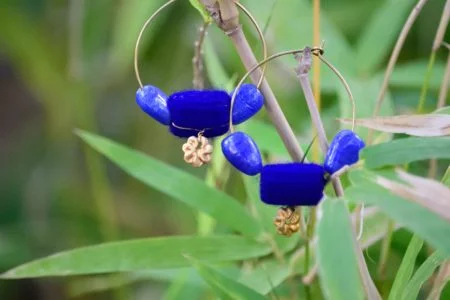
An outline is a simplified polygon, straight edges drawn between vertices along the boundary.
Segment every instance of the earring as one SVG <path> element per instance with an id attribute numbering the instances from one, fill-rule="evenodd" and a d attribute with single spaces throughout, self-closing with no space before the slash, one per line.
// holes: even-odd
<path id="1" fill-rule="evenodd" d="M 185 161 L 195 167 L 199 167 L 210 162 L 213 148 L 208 139 L 220 136 L 228 132 L 232 125 L 237 125 L 249 119 L 263 107 L 264 99 L 257 86 L 250 84 L 243 85 L 235 95 L 234 105 L 230 105 L 233 97 L 225 91 L 219 89 L 201 90 L 194 89 L 175 92 L 168 96 L 156 86 L 142 84 L 139 73 L 138 62 L 138 48 L 144 31 L 161 11 L 177 0 L 171 0 L 159 8 L 145 23 L 140 32 L 136 43 L 134 63 L 136 77 L 140 87 L 136 93 L 136 101 L 139 107 L 146 113 L 161 124 L 169 127 L 169 131 L 175 136 L 188 139 L 182 147 Z M 263 43 L 264 57 L 268 56 L 266 43 L 261 30 L 254 19 L 243 5 L 237 2 L 235 3 L 248 15 L 255 26 Z M 261 84 L 264 72 L 258 85 Z"/>
<path id="2" fill-rule="evenodd" d="M 248 175 L 255 175 L 260 173 L 260 197 L 262 202 L 269 205 L 281 206 L 274 221 L 278 233 L 289 236 L 298 231 L 300 227 L 300 211 L 297 207 L 318 205 L 323 198 L 325 188 L 335 174 L 341 170 L 354 164 L 359 160 L 359 153 L 365 146 L 364 142 L 354 132 L 356 108 L 350 89 L 341 74 L 327 61 L 322 56 L 324 51 L 320 48 L 311 49 L 330 69 L 334 71 L 344 84 L 351 100 L 353 109 L 353 121 L 352 130 L 342 130 L 334 137 L 326 154 L 323 165 L 314 163 L 298 162 L 262 165 L 261 154 L 255 142 L 245 133 L 239 132 L 231 133 L 222 143 L 222 150 L 226 158 L 236 169 Z M 231 100 L 232 105 L 237 93 L 248 76 L 262 65 L 274 59 L 286 55 L 300 53 L 304 50 L 291 50 L 272 55 L 255 66 L 243 77 L 237 86 Z M 312 142 L 306 152 L 310 149 Z"/>

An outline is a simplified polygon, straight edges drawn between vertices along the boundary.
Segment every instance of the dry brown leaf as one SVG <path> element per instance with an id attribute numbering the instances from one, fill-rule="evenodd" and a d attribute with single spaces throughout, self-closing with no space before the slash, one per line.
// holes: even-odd
<path id="1" fill-rule="evenodd" d="M 379 176 L 376 177 L 376 182 L 393 193 L 403 198 L 419 204 L 450 222 L 450 189 L 444 185 L 436 181 L 412 175 L 397 169 L 400 180 L 401 179 L 409 185 L 404 184 Z"/>
<path id="2" fill-rule="evenodd" d="M 402 133 L 414 136 L 428 137 L 435 136 L 445 136 L 450 135 L 450 115 L 444 114 L 427 114 L 423 115 L 401 115 L 386 117 L 380 117 L 369 119 L 358 119 L 355 121 L 356 125 L 384 132 L 393 133 Z M 344 124 L 352 124 L 352 119 L 337 119 Z"/>

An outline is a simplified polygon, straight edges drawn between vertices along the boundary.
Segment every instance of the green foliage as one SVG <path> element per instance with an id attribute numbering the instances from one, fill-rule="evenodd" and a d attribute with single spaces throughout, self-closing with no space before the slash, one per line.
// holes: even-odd
<path id="1" fill-rule="evenodd" d="M 208 214 L 229 227 L 242 233 L 250 237 L 257 238 L 261 233 L 261 229 L 254 220 L 236 200 L 225 194 L 208 186 L 202 181 L 195 177 L 140 153 L 125 147 L 107 139 L 82 131 L 78 131 L 78 135 L 94 148 L 98 151 L 106 156 L 131 175 L 152 187 L 160 190 L 176 199 L 184 202 Z M 234 221 L 238 218 L 239 222 Z"/>
<path id="2" fill-rule="evenodd" d="M 444 219 L 440 216 L 414 202 L 402 198 L 391 193 L 374 183 L 362 183 L 346 190 L 346 197 L 351 200 L 365 203 L 367 205 L 375 205 L 381 209 L 384 213 L 403 226 L 414 232 L 420 237 L 441 251 L 446 254 L 450 254 L 450 240 L 447 238 L 450 233 L 450 222 Z"/>
<path id="3" fill-rule="evenodd" d="M 1 120 L 1 161 L 0 262 L 3 279 L 64 277 L 49 284 L 40 280 L 2 281 L 0 299 L 15 299 L 18 291 L 38 290 L 37 295 L 63 290 L 81 299 L 111 299 L 182 299 L 209 299 L 213 294 L 225 299 L 259 299 L 267 297 L 284 299 L 307 298 L 304 292 L 305 238 L 297 234 L 289 239 L 276 234 L 273 221 L 277 208 L 265 205 L 259 200 L 259 176 L 251 177 L 239 175 L 224 159 L 217 139 L 212 166 L 196 170 L 183 166 L 180 142 L 136 108 L 134 102 L 135 82 L 132 65 L 136 37 L 145 20 L 166 0 L 94 1 L 67 1 L 3 0 L 0 10 L 0 43 L 2 47 L 0 86 L 4 92 Z M 450 225 L 440 214 L 403 196 L 396 195 L 377 184 L 377 175 L 404 184 L 392 168 L 409 163 L 409 172 L 425 177 L 429 172 L 427 159 L 438 158 L 436 177 L 448 186 L 450 179 L 448 137 L 418 138 L 375 133 L 372 145 L 365 148 L 359 168 L 343 178 L 346 199 L 327 198 L 319 209 L 321 213 L 311 248 L 310 266 L 318 266 L 319 277 L 310 286 L 310 299 L 362 299 L 373 288 L 361 268 L 362 254 L 351 233 L 355 205 L 365 203 L 363 232 L 358 244 L 366 251 L 366 264 L 384 299 L 412 299 L 429 295 L 429 281 L 437 267 L 448 260 Z M 405 20 L 416 0 L 345 0 L 341 1 L 322 1 L 320 39 L 325 40 L 325 56 L 344 75 L 354 93 L 359 119 L 372 116 L 388 57 Z M 198 0 L 179 1 L 161 13 L 144 34 L 139 51 L 139 63 L 145 83 L 156 85 L 167 93 L 191 87 L 192 49 L 198 25 L 211 20 Z M 390 81 L 380 115 L 414 114 L 424 80 L 432 39 L 444 1 L 429 1 L 405 44 Z M 265 0 L 243 2 L 263 28 L 267 24 L 266 36 L 271 52 L 312 45 L 312 0 Z M 312 139 L 311 121 L 293 71 L 296 62 L 291 56 L 268 65 L 267 78 L 304 150 Z M 206 88 L 215 87 L 231 91 L 244 70 L 236 51 L 225 35 L 212 24 L 204 46 Z M 345 90 L 330 69 L 321 66 L 322 113 L 329 138 L 340 128 L 335 119 L 351 117 L 351 106 Z M 238 128 L 253 137 L 260 148 L 266 163 L 291 160 L 265 109 Z M 428 85 L 430 90 L 423 109 L 432 113 L 446 67 L 446 49 L 438 51 Z M 381 265 L 379 241 L 394 231 L 384 274 L 373 272 Z M 242 12 L 244 30 L 257 57 L 261 57 L 260 40 Z M 356 132 L 366 140 L 368 129 L 357 127 Z M 89 147 L 93 148 L 120 168 L 113 166 Z M 76 131 L 83 141 L 73 134 L 74 127 L 87 131 Z M 405 231 L 414 233 L 410 242 Z M 420 248 L 432 249 L 430 256 Z M 104 234 L 104 227 L 115 234 Z M 438 113 L 449 113 L 446 107 Z"/>
<path id="4" fill-rule="evenodd" d="M 450 137 L 437 137 L 425 138 L 411 137 L 396 140 L 389 142 L 368 147 L 362 151 L 362 157 L 365 161 L 366 166 L 369 168 L 379 168 L 385 166 L 399 165 L 432 158 L 450 158 Z"/>
<path id="5" fill-rule="evenodd" d="M 84 275 L 152 269 L 176 268 L 190 266 L 186 256 L 198 257 L 205 261 L 214 262 L 222 262 L 242 260 L 263 256 L 270 253 L 270 246 L 259 244 L 238 236 L 223 236 L 203 237 L 187 236 L 185 237 L 172 237 L 154 238 L 110 243 L 67 251 L 17 267 L 3 274 L 1 278 L 10 279 L 58 276 Z"/>
<path id="6" fill-rule="evenodd" d="M 444 255 L 441 251 L 436 251 L 429 256 L 426 260 L 417 270 L 414 275 L 405 288 L 403 294 L 401 298 L 403 300 L 413 299 L 417 299 L 420 290 L 422 286 L 433 274 L 436 268 L 443 263 L 450 257 L 450 255 Z"/>
<path id="7" fill-rule="evenodd" d="M 262 295 L 247 287 L 239 283 L 202 263 L 196 260 L 190 259 L 193 266 L 197 269 L 199 273 L 202 277 L 213 290 L 217 296 L 221 299 L 237 300 L 252 299 L 260 300 L 265 299 Z"/>
<path id="8" fill-rule="evenodd" d="M 356 250 L 352 236 L 352 227 L 349 213 L 344 201 L 341 199 L 326 199 L 322 205 L 323 213 L 319 221 L 317 228 L 318 241 L 317 250 L 317 257 L 319 265 L 319 272 L 321 280 L 321 284 L 328 299 L 364 299 L 364 291 L 358 267 Z"/>
<path id="9" fill-rule="evenodd" d="M 407 285 L 413 273 L 417 257 L 419 253 L 422 248 L 424 243 L 422 239 L 415 235 L 414 235 L 411 240 L 406 251 L 401 264 L 394 281 L 393 285 L 389 294 L 389 300 L 399 299 L 404 292 Z"/>

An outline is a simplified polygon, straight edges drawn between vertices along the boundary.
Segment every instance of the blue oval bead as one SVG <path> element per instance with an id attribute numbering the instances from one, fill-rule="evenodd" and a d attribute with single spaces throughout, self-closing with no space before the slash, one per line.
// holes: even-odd
<path id="1" fill-rule="evenodd" d="M 352 165 L 359 161 L 359 154 L 360 150 L 364 148 L 365 144 L 363 140 L 351 130 L 341 130 L 333 139 L 331 144 L 325 157 L 324 168 L 329 174 L 333 174 L 342 168 L 347 165 Z"/>
<path id="2" fill-rule="evenodd" d="M 281 206 L 314 206 L 318 204 L 323 197 L 323 192 L 326 184 L 324 167 L 320 165 L 311 163 L 287 163 L 283 164 L 270 164 L 263 167 L 260 180 L 260 192 L 261 200 L 267 204 Z"/>
<path id="3" fill-rule="evenodd" d="M 257 174 L 261 172 L 262 166 L 262 158 L 259 149 L 253 139 L 248 135 L 242 132 L 236 132 L 231 134 L 222 141 L 222 151 L 224 155 L 231 164 L 237 169 L 243 173 L 252 176 Z"/>
<path id="4" fill-rule="evenodd" d="M 182 137 L 188 137 L 197 135 L 200 131 L 206 137 L 214 137 L 222 135 L 229 131 L 230 111 L 230 107 L 231 99 L 227 92 L 220 90 L 187 90 L 174 93 L 168 97 L 167 103 L 171 118 L 170 123 L 170 130 L 175 136 Z"/>
<path id="5" fill-rule="evenodd" d="M 143 111 L 159 122 L 164 125 L 170 125 L 170 114 L 167 105 L 167 97 L 165 93 L 158 88 L 150 85 L 147 85 L 142 88 L 139 88 L 136 93 L 136 101 L 137 103 Z"/>
<path id="6" fill-rule="evenodd" d="M 256 114 L 262 107 L 264 103 L 264 97 L 258 89 L 254 84 L 243 84 L 238 91 L 233 105 L 232 120 L 234 125 L 239 124 L 247 120 Z"/>

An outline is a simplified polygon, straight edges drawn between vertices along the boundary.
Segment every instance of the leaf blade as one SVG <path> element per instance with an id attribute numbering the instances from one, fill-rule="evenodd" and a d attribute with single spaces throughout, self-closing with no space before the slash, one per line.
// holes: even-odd
<path id="1" fill-rule="evenodd" d="M 450 236 L 450 224 L 434 213 L 415 203 L 402 198 L 389 192 L 389 191 L 374 183 L 366 182 L 346 189 L 346 198 L 356 202 L 363 202 L 367 205 L 374 205 L 378 207 L 387 215 L 403 226 L 412 231 L 437 249 L 439 249 L 445 253 L 450 255 L 450 242 L 447 237 Z"/>
<path id="2" fill-rule="evenodd" d="M 391 300 L 399 299 L 408 283 L 413 273 L 416 260 L 419 253 L 424 243 L 422 239 L 415 235 L 414 234 L 409 244 L 397 273 L 388 299 Z"/>
<path id="3" fill-rule="evenodd" d="M 400 133 L 422 137 L 445 136 L 450 135 L 450 115 L 440 114 L 428 114 L 426 115 L 401 115 L 385 117 L 380 117 L 368 119 L 356 119 L 354 124 L 367 128 L 389 133 Z M 339 121 L 345 124 L 352 124 L 352 119 L 339 119 Z"/>
<path id="4" fill-rule="evenodd" d="M 393 141 L 372 146 L 365 148 L 361 153 L 362 158 L 365 159 L 366 168 L 373 169 L 393 165 L 397 165 L 434 158 L 450 158 L 450 137 L 431 137 L 429 138 L 417 137 L 398 139 Z M 414 148 L 414 152 L 410 150 Z"/>
<path id="5" fill-rule="evenodd" d="M 432 255 L 428 257 L 425 261 L 418 269 L 411 280 L 406 287 L 403 294 L 401 299 L 404 300 L 413 299 L 417 299 L 420 290 L 422 286 L 433 274 L 435 269 L 447 259 L 449 255 L 445 255 L 438 251 L 435 251 Z"/>
<path id="6" fill-rule="evenodd" d="M 261 300 L 265 299 L 263 296 L 250 288 L 224 275 L 210 267 L 194 259 L 190 259 L 191 263 L 197 270 L 200 275 L 204 280 L 213 290 L 221 299 L 228 299 L 237 300 L 252 299 Z"/>
<path id="7" fill-rule="evenodd" d="M 151 238 L 127 241 L 107 243 L 58 253 L 17 267 L 1 275 L 3 279 L 35 278 L 40 277 L 99 274 L 117 272 L 124 272 L 142 270 L 176 268 L 190 266 L 184 255 L 194 255 L 199 256 L 206 261 L 237 261 L 266 255 L 271 252 L 270 246 L 257 243 L 239 236 L 219 236 L 209 237 L 179 236 L 176 237 Z"/>
<path id="8" fill-rule="evenodd" d="M 352 227 L 348 211 L 343 201 L 334 199 L 327 199 L 322 203 L 323 214 L 318 223 L 317 228 L 318 237 L 317 248 L 317 255 L 319 270 L 319 274 L 322 280 L 321 285 L 324 292 L 328 299 L 364 299 L 363 285 L 359 274 L 355 250 L 353 246 L 353 240 L 351 235 Z"/>
<path id="9" fill-rule="evenodd" d="M 187 173 L 165 164 L 141 153 L 133 150 L 110 140 L 84 131 L 78 131 L 77 133 L 83 140 L 123 169 L 127 173 L 146 184 L 209 215 L 231 228 L 244 234 L 249 237 L 256 238 L 261 234 L 262 230 L 258 224 L 243 207 L 234 199 L 226 194 L 208 186 L 201 180 Z"/>

